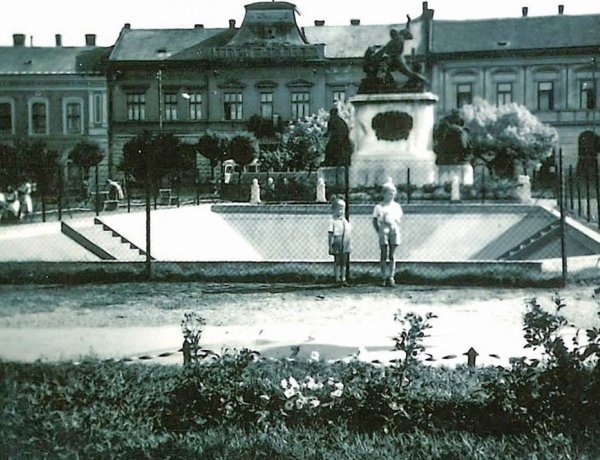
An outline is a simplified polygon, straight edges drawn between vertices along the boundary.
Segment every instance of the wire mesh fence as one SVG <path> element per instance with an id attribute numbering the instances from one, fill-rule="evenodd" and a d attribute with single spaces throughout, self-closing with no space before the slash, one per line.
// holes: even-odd
<path id="1" fill-rule="evenodd" d="M 360 276 L 366 266 L 374 277 L 388 278 L 391 273 L 400 281 L 406 268 L 420 264 L 436 276 L 443 276 L 444 268 L 461 262 L 476 272 L 476 264 L 543 261 L 562 261 L 562 243 L 566 255 L 575 257 L 600 255 L 600 238 L 571 225 L 561 226 L 559 191 L 564 190 L 564 206 L 572 217 L 584 224 L 598 222 L 598 174 L 591 177 L 574 173 L 571 167 L 564 171 L 562 185 L 558 168 L 512 179 L 493 177 L 485 167 L 476 166 L 469 177 L 450 174 L 444 182 L 413 184 L 409 168 L 393 181 L 395 193 L 392 199 L 403 211 L 397 229 L 390 230 L 393 235 L 382 235 L 386 217 L 377 213 L 376 208 L 387 200 L 381 185 L 349 187 L 344 169 L 326 173 L 322 171 L 276 173 L 264 171 L 240 174 L 230 180 L 199 184 L 192 174 L 184 180 L 174 181 L 170 178 L 148 189 L 123 175 L 113 180 L 101 165 L 92 169 L 86 179 L 74 180 L 60 176 L 43 196 L 33 183 L 16 191 L 16 198 L 23 208 L 8 219 L 8 205 L 3 210 L 0 261 L 105 261 L 146 263 L 149 275 L 153 264 L 161 262 L 206 264 L 213 264 L 221 274 L 242 279 L 260 264 L 268 268 L 260 273 L 275 278 L 284 271 L 333 278 L 341 273 L 333 270 L 336 257 L 331 238 L 340 236 L 335 221 L 344 214 L 348 225 L 342 225 L 342 236 L 351 242 L 343 252 L 345 264 L 341 264 L 348 278 Z M 339 215 L 332 204 L 334 195 L 346 201 L 345 212 Z M 434 270 L 431 264 L 441 264 Z M 387 250 L 384 259 L 382 246 Z"/>

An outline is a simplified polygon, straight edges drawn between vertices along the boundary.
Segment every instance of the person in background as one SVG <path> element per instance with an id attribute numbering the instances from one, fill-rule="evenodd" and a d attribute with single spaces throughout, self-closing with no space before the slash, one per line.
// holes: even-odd
<path id="1" fill-rule="evenodd" d="M 334 256 L 334 275 L 337 286 L 347 286 L 346 272 L 350 251 L 351 253 L 351 225 L 345 217 L 345 210 L 346 204 L 344 200 L 337 197 L 333 197 L 332 202 L 332 216 L 330 220 L 328 232 L 329 254 Z"/>
<path id="2" fill-rule="evenodd" d="M 19 219 L 24 219 L 32 213 L 33 209 L 33 205 L 31 196 L 32 190 L 32 185 L 29 180 L 26 180 L 19 186 L 18 191 L 20 204 L 19 215 Z"/>
<path id="3" fill-rule="evenodd" d="M 382 185 L 383 200 L 374 207 L 373 216 L 373 225 L 378 234 L 380 250 L 380 261 L 381 273 L 383 280 L 383 286 L 393 286 L 395 283 L 395 274 L 396 264 L 395 253 L 397 246 L 401 243 L 400 228 L 400 224 L 403 213 L 401 206 L 394 200 L 397 190 L 390 178 Z"/>

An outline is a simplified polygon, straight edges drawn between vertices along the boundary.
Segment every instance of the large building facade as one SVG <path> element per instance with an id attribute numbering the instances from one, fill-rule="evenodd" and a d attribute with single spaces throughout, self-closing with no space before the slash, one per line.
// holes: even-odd
<path id="1" fill-rule="evenodd" d="M 20 42 L 15 46 L 0 48 L 0 142 L 9 142 L 19 136 L 44 137 L 64 155 L 78 139 L 89 138 L 105 148 L 108 175 L 117 176 L 124 143 L 143 131 L 171 133 L 192 144 L 207 130 L 232 133 L 246 129 L 249 118 L 256 115 L 269 120 L 286 122 L 331 108 L 335 100 L 347 100 L 356 94 L 363 75 L 362 60 L 368 46 L 386 44 L 391 29 L 405 29 L 406 22 L 377 25 L 361 25 L 358 18 L 343 26 L 330 26 L 317 19 L 311 27 L 298 27 L 293 3 L 277 1 L 248 4 L 243 22 L 238 28 L 232 19 L 227 27 L 209 29 L 198 23 L 191 29 L 135 29 L 126 23 L 112 49 L 89 46 L 78 48 L 31 48 Z M 529 17 L 525 8 L 522 17 L 490 20 L 436 21 L 426 2 L 409 25 L 413 38 L 404 44 L 408 62 L 419 61 L 430 82 L 430 91 L 438 95 L 437 117 L 443 116 L 479 96 L 496 105 L 515 101 L 558 130 L 567 164 L 577 164 L 582 134 L 595 129 L 600 120 L 597 92 L 600 69 L 600 15 L 570 16 L 560 7 L 555 16 Z M 406 11 L 390 12 L 390 20 L 403 18 Z M 110 51 L 107 69 L 102 65 Z"/>
<path id="2" fill-rule="evenodd" d="M 287 2 L 261 2 L 247 5 L 244 21 L 238 29 L 232 20 L 226 29 L 206 29 L 200 24 L 189 30 L 135 30 L 125 25 L 110 57 L 109 90 L 112 103 L 111 136 L 112 161 L 118 165 L 124 142 L 144 130 L 174 133 L 187 142 L 194 142 L 206 131 L 232 132 L 246 130 L 249 117 L 256 115 L 269 120 L 286 122 L 316 113 L 321 109 L 329 110 L 336 100 L 346 100 L 356 94 L 363 75 L 362 58 L 368 46 L 387 43 L 391 28 L 405 28 L 404 24 L 365 26 L 355 19 L 347 26 L 326 26 L 323 21 L 315 21 L 315 26 L 302 28 L 297 26 L 294 5 Z M 428 42 L 422 38 L 430 11 L 425 8 L 425 14 L 411 23 L 414 39 L 407 43 L 407 53 L 424 56 L 424 44 Z"/>
<path id="3" fill-rule="evenodd" d="M 566 164 L 577 165 L 584 138 L 583 133 L 596 130 L 600 119 L 597 91 L 600 74 L 600 15 L 571 16 L 564 14 L 563 6 L 559 6 L 555 16 L 529 17 L 527 8 L 523 8 L 522 18 L 463 21 L 433 21 L 430 48 L 432 89 L 440 98 L 438 105 L 438 116 L 443 116 L 478 97 L 497 105 L 515 102 L 526 107 L 543 122 L 551 125 L 557 129 Z"/>
<path id="4" fill-rule="evenodd" d="M 38 47 L 26 46 L 24 34 L 15 34 L 13 47 L 0 47 L 0 144 L 16 145 L 20 139 L 45 141 L 47 148 L 58 151 L 60 163 L 64 166 L 64 178 L 77 178 L 79 172 L 70 167 L 69 154 L 74 145 L 83 140 L 97 143 L 104 152 L 108 152 L 108 128 L 109 124 L 106 73 L 106 65 L 110 48 L 95 46 L 95 35 L 86 35 L 86 45 L 79 47 L 62 47 L 61 35 L 56 35 L 56 47 Z M 108 163 L 107 155 L 104 162 Z"/>

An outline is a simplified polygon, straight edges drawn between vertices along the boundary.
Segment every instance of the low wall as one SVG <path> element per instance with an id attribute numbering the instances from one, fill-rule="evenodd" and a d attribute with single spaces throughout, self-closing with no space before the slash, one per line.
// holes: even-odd
<path id="1" fill-rule="evenodd" d="M 399 284 L 505 286 L 503 287 L 555 286 L 560 277 L 560 273 L 542 273 L 542 263 L 517 261 L 431 262 L 420 262 L 402 261 L 397 263 L 397 280 Z M 307 261 L 293 262 L 152 262 L 152 280 L 157 281 L 259 282 L 266 283 L 288 282 L 309 283 L 321 282 L 329 284 L 333 282 L 333 263 Z M 101 261 L 97 262 L 22 262 L 0 263 L 0 284 L 54 284 L 109 283 L 147 281 L 145 262 L 133 262 Z M 357 283 L 379 283 L 379 264 L 375 262 L 351 261 L 351 280 Z"/>

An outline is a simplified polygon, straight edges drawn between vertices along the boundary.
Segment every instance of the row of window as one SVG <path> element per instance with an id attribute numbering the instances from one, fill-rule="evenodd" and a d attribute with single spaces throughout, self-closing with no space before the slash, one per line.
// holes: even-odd
<path id="1" fill-rule="evenodd" d="M 162 102 L 163 120 L 168 121 L 180 120 L 178 110 L 180 97 L 187 99 L 188 120 L 201 120 L 203 116 L 203 93 L 184 93 L 180 95 L 176 92 L 164 92 Z M 223 119 L 228 121 L 243 120 L 243 93 L 238 91 L 223 92 Z M 127 120 L 134 121 L 142 121 L 146 119 L 146 99 L 145 92 L 138 91 L 126 92 Z M 291 119 L 299 119 L 310 115 L 310 92 L 300 91 L 291 93 Z M 261 117 L 271 119 L 274 115 L 274 97 L 273 92 L 261 92 L 259 99 L 259 113 Z M 345 91 L 333 91 L 333 101 L 344 101 L 346 97 Z"/>
<path id="2" fill-rule="evenodd" d="M 49 134 L 49 115 L 50 105 L 48 99 L 36 97 L 28 100 L 28 131 L 30 135 L 45 135 Z M 84 133 L 83 99 L 79 98 L 65 98 L 63 101 L 63 134 L 72 135 L 79 135 Z M 11 135 L 15 133 L 15 116 L 14 101 L 8 100 L 0 100 L 0 135 Z M 92 101 L 93 105 L 92 116 L 94 125 L 101 125 L 103 120 L 103 97 L 102 93 L 94 93 Z"/>
<path id="3" fill-rule="evenodd" d="M 554 110 L 554 99 L 555 89 L 553 81 L 541 81 L 537 83 L 537 110 L 544 111 Z M 580 80 L 579 102 L 581 109 L 597 109 L 597 95 L 595 86 L 593 80 Z M 498 82 L 496 85 L 496 104 L 499 106 L 513 102 L 513 82 Z M 471 104 L 473 97 L 473 87 L 472 83 L 460 83 L 456 85 L 456 106 L 459 108 L 466 104 Z"/>

